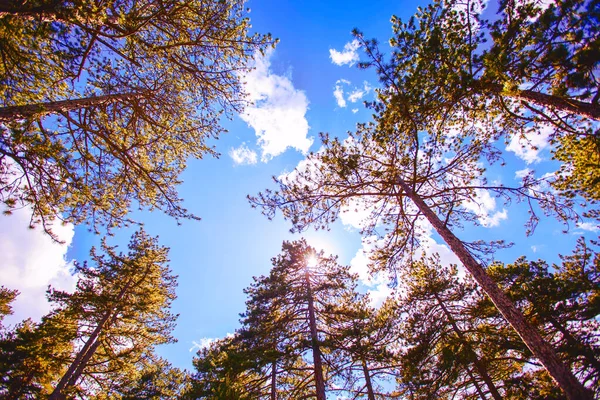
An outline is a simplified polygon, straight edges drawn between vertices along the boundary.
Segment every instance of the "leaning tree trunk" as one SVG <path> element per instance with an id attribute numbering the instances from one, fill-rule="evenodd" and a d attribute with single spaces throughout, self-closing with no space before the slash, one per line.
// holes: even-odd
<path id="1" fill-rule="evenodd" d="M 402 178 L 398 176 L 398 183 L 408 198 L 412 201 L 428 220 L 469 272 L 490 298 L 496 307 L 521 338 L 526 345 L 539 360 L 551 376 L 565 393 L 570 400 L 592 400 L 592 395 L 577 379 L 572 372 L 557 356 L 555 351 L 542 337 L 538 331 L 527 322 L 522 312 L 518 310 L 512 302 L 490 277 L 485 270 L 475 259 L 464 245 L 447 227 L 424 201 Z"/>
<path id="2" fill-rule="evenodd" d="M 317 400 L 326 400 L 325 391 L 322 363 L 315 316 L 314 305 L 310 283 L 310 279 L 309 272 L 307 267 L 305 275 L 306 279 L 307 289 L 309 320 L 314 366 L 316 393 Z"/>
<path id="3" fill-rule="evenodd" d="M 73 99 L 49 102 L 16 106 L 0 107 L 0 123 L 6 123 L 36 116 L 41 116 L 69 111 L 89 107 L 102 105 L 115 102 L 133 99 L 142 96 L 144 92 L 137 92 L 135 93 L 127 93 L 113 94 L 97 96 L 93 96 L 85 98 Z"/>
<path id="4" fill-rule="evenodd" d="M 597 104 L 585 102 L 573 99 L 569 99 L 532 90 L 526 90 L 517 89 L 513 91 L 505 91 L 502 85 L 495 83 L 480 83 L 478 86 L 484 91 L 488 90 L 496 95 L 510 97 L 519 100 L 535 104 L 542 107 L 547 107 L 556 110 L 570 113 L 595 120 L 600 120 L 600 106 Z"/>
<path id="5" fill-rule="evenodd" d="M 118 314 L 115 309 L 109 309 L 101 319 L 96 327 L 67 370 L 47 400 L 61 400 L 65 398 L 63 392 L 66 388 L 75 384 L 89 360 L 96 350 L 98 346 L 97 340 L 101 332 L 107 325 L 111 325 L 116 321 Z M 120 291 L 116 297 L 116 302 L 122 301 L 132 284 L 130 279 Z"/>

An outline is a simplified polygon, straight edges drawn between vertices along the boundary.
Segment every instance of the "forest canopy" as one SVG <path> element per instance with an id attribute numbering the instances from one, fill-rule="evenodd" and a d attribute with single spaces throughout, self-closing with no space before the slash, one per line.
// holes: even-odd
<path id="1" fill-rule="evenodd" d="M 333 132 L 321 133 L 317 151 L 264 166 L 239 131 L 228 142 L 235 172 L 226 176 L 214 163 L 186 175 L 197 188 L 182 187 L 182 175 L 194 159 L 219 155 L 212 141 L 241 121 L 225 121 L 237 117 L 255 131 L 258 147 L 268 146 L 267 124 L 289 127 L 300 113 L 307 128 L 308 93 L 331 76 L 316 69 L 318 58 L 298 52 L 312 73 L 293 72 L 285 48 L 279 60 L 270 49 L 277 41 L 252 29 L 243 0 L 38 0 L 0 3 L 0 194 L 6 215 L 27 213 L 28 225 L 63 251 L 61 273 L 74 283 L 69 288 L 50 278 L 46 294 L 50 307 L 40 319 L 22 319 L 18 302 L 29 288 L 0 284 L 0 397 L 64 399 L 391 399 L 592 399 L 600 397 L 600 275 L 598 187 L 600 166 L 599 117 L 600 9 L 598 0 L 519 1 L 437 0 L 391 19 L 392 35 L 387 46 L 356 29 L 342 51 L 329 49 L 332 64 L 353 66 L 365 79 L 359 88 L 343 77 L 335 81 L 336 114 L 323 112 Z M 238 191 L 253 188 L 266 171 L 276 171 L 273 186 L 247 198 L 272 222 L 265 230 L 255 218 L 228 207 Z M 191 372 L 179 367 L 159 349 L 200 332 L 221 332 L 222 337 L 204 337 L 188 351 L 197 350 Z M 136 210 L 160 211 L 175 220 L 200 219 L 185 208 L 180 192 L 211 219 L 204 230 L 169 230 L 149 213 L 135 214 Z M 346 251 L 357 243 L 344 243 L 339 257 L 321 249 L 340 227 L 363 248 L 350 260 Z M 81 256 L 81 241 L 61 245 L 57 222 L 76 231 L 87 225 L 89 256 Z M 236 327 L 224 331 L 231 298 L 244 295 L 245 301 Z M 203 327 L 193 332 L 175 330 L 178 313 L 193 313 Z M 538 169 L 539 158 L 517 163 L 517 147 L 552 159 Z M 284 241 L 269 265 L 265 249 L 274 242 Z M 366 111 L 341 109 L 364 98 Z M 337 130 L 344 118 L 357 124 L 347 133 Z M 8 271 L 21 246 L 7 252 Z M 176 299 L 178 273 L 186 295 Z M 14 240 L 0 228 L 0 240 L 12 244 Z M 294 236 L 284 236 L 279 229 L 285 222 Z M 380 79 L 372 93 L 368 76 Z M 313 228 L 322 236 L 298 236 Z M 20 322 L 8 323 L 16 309 Z M 255 164 L 242 169 L 244 156 Z M 118 240 L 122 235 L 130 235 L 128 245 Z M 312 99 L 315 111 L 324 104 Z M 528 238 L 540 237 L 536 248 Z M 65 256 L 79 258 L 68 265 Z"/>

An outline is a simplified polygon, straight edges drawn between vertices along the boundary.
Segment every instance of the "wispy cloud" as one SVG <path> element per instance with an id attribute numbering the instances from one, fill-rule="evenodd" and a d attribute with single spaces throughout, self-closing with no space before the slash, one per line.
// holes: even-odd
<path id="1" fill-rule="evenodd" d="M 337 104 L 339 108 L 345 108 L 347 104 L 344 98 L 344 94 L 342 86 L 339 81 L 338 81 L 335 86 L 333 94 Z"/>
<path id="2" fill-rule="evenodd" d="M 239 147 L 230 149 L 229 155 L 233 160 L 236 165 L 252 165 L 257 163 L 257 153 L 247 147 L 245 143 L 242 143 Z"/>
<path id="3" fill-rule="evenodd" d="M 339 79 L 336 83 L 333 94 L 337 104 L 341 108 L 345 108 L 347 105 L 347 101 L 351 103 L 355 103 L 360 100 L 371 91 L 372 87 L 365 81 L 362 87 L 356 87 L 347 94 L 344 90 L 344 85 L 348 86 L 352 85 L 350 81 L 343 79 Z M 352 112 L 355 113 L 359 109 L 353 109 Z"/>
<path id="4" fill-rule="evenodd" d="M 598 232 L 600 229 L 600 228 L 597 224 L 589 222 L 583 222 L 577 224 L 577 228 L 579 228 L 585 231 L 594 232 Z"/>
<path id="5" fill-rule="evenodd" d="M 202 338 L 198 341 L 192 341 L 192 346 L 189 350 L 189 352 L 195 351 L 197 352 L 205 348 L 209 347 L 214 343 L 223 338 L 221 338 L 203 337 L 205 338 Z M 234 336 L 235 335 L 231 333 L 227 333 L 225 337 L 226 338 L 230 338 Z"/>
<path id="6" fill-rule="evenodd" d="M 271 50 L 264 56 L 257 54 L 254 61 L 254 69 L 241 78 L 245 83 L 245 89 L 253 105 L 246 108 L 241 117 L 247 124 L 255 130 L 258 145 L 262 148 L 261 161 L 266 162 L 272 158 L 281 154 L 289 148 L 294 148 L 306 155 L 314 139 L 308 137 L 309 126 L 306 117 L 309 102 L 304 92 L 295 88 L 289 76 L 278 75 L 272 72 L 270 68 Z"/>
<path id="7" fill-rule="evenodd" d="M 71 291 L 75 288 L 76 278 L 70 272 L 72 265 L 65 260 L 67 250 L 74 235 L 74 227 L 70 224 L 64 225 L 56 224 L 53 228 L 54 232 L 65 244 L 59 244 L 55 242 L 39 228 L 29 229 L 30 216 L 31 212 L 30 207 L 14 211 L 11 216 L 1 216 L 2 220 L 0 224 L 0 253 L 2 257 L 0 268 L 1 284 L 10 289 L 17 289 L 20 293 L 14 304 L 14 314 L 5 318 L 5 324 L 13 324 L 28 318 L 38 320 L 50 310 L 50 304 L 45 298 L 48 285 L 61 290 Z"/>
<path id="8" fill-rule="evenodd" d="M 355 39 L 351 42 L 347 43 L 344 47 L 342 51 L 338 51 L 334 49 L 329 49 L 330 57 L 333 63 L 339 66 L 346 65 L 352 66 L 359 60 L 358 49 L 360 48 L 360 44 L 358 40 Z"/>
<path id="9" fill-rule="evenodd" d="M 369 93 L 371 89 L 371 86 L 365 81 L 362 88 L 357 88 L 350 93 L 348 97 L 348 102 L 349 100 L 352 104 L 362 99 L 365 95 Z"/>

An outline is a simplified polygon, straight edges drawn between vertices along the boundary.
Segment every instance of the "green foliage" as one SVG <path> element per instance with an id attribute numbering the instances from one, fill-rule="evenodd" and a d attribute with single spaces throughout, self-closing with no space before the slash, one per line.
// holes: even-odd
<path id="1" fill-rule="evenodd" d="M 2 322 L 4 317 L 13 313 L 11 303 L 15 300 L 19 293 L 17 290 L 11 290 L 3 286 L 0 286 L 0 333 L 3 327 Z"/>
<path id="2" fill-rule="evenodd" d="M 188 0 L 149 1 L 128 0 L 97 3 L 81 2 L 16 3 L 0 13 L 0 50 L 4 63 L 0 68 L 0 89 L 3 105 L 0 109 L 0 170 L 1 198 L 8 211 L 26 204 L 33 206 L 32 226 L 39 223 L 50 233 L 53 219 L 76 223 L 87 222 L 95 229 L 105 225 L 110 229 L 130 222 L 126 215 L 133 205 L 161 210 L 178 219 L 195 217 L 182 207 L 176 188 L 188 157 L 200 158 L 215 152 L 206 141 L 221 134 L 219 119 L 223 112 L 239 111 L 245 102 L 238 74 L 247 71 L 250 58 L 273 42 L 269 36 L 249 35 L 249 22 L 241 0 L 218 1 Z"/>
<path id="3" fill-rule="evenodd" d="M 209 347 L 201 350 L 194 362 L 197 372 L 194 378 L 194 398 L 210 398 L 223 386 L 240 391 L 251 398 L 266 398 L 272 395 L 272 383 L 274 378 L 277 398 L 294 399 L 315 396 L 318 370 L 317 363 L 322 363 L 324 378 L 327 387 L 333 387 L 336 380 L 343 381 L 344 368 L 339 364 L 344 338 L 332 336 L 335 326 L 341 328 L 344 304 L 350 308 L 351 293 L 355 286 L 356 277 L 348 272 L 348 268 L 338 265 L 335 257 L 325 257 L 323 253 L 317 253 L 303 239 L 295 242 L 284 242 L 281 255 L 272 259 L 273 267 L 269 275 L 254 278 L 254 283 L 244 291 L 248 296 L 246 312 L 242 314 L 242 326 L 233 337 L 218 341 Z"/>
<path id="4" fill-rule="evenodd" d="M 98 390 L 109 393 L 114 382 L 131 375 L 135 376 L 138 365 L 151 355 L 155 346 L 175 341 L 170 335 L 177 317 L 169 312 L 170 305 L 175 298 L 176 277 L 172 275 L 167 263 L 168 249 L 159 245 L 156 238 L 152 238 L 141 230 L 134 233 L 128 246 L 128 253 L 117 253 L 117 249 L 102 242 L 102 254 L 93 249 L 90 253 L 94 266 L 75 264 L 79 277 L 75 292 L 71 293 L 51 289 L 48 298 L 57 305 L 48 318 L 64 315 L 69 319 L 62 324 L 76 330 L 75 345 L 78 350 L 72 357 L 68 371 L 63 376 L 54 393 L 68 393 L 72 390 L 84 393 L 88 390 Z"/>
<path id="5" fill-rule="evenodd" d="M 10 399 L 30 399 L 47 397 L 53 390 L 55 381 L 64 373 L 68 360 L 73 349 L 71 341 L 74 337 L 74 331 L 69 327 L 68 320 L 63 313 L 52 318 L 43 318 L 41 323 L 37 324 L 28 319 L 24 321 L 9 332 L 3 332 L 0 341 L 0 397 Z"/>
<path id="6" fill-rule="evenodd" d="M 418 260 L 406 274 L 398 307 L 403 311 L 398 323 L 402 346 L 398 379 L 401 394 L 423 398 L 450 398 L 455 395 L 464 398 L 506 398 L 506 388 L 503 382 L 519 373 L 524 363 L 508 356 L 502 347 L 489 345 L 489 338 L 503 336 L 505 332 L 501 330 L 487 329 L 480 317 L 472 312 L 471 308 L 481 295 L 470 278 L 459 279 L 457 267 L 446 268 L 440 265 L 439 256 Z"/>
<path id="7" fill-rule="evenodd" d="M 600 325 L 597 318 L 600 314 L 599 298 L 600 294 L 600 259 L 595 241 L 591 245 L 580 239 L 574 253 L 568 256 L 562 256 L 562 264 L 550 267 L 543 260 L 529 261 L 522 257 L 512 264 L 505 265 L 500 263 L 490 266 L 489 273 L 504 289 L 507 293 L 520 307 L 531 322 L 541 330 L 549 342 L 553 344 L 561 358 L 568 363 L 582 382 L 597 392 L 600 385 L 600 348 L 598 344 Z M 488 299 L 483 300 L 481 306 L 491 316 L 496 315 Z M 527 355 L 528 351 L 515 345 L 519 340 L 514 337 L 512 345 L 508 347 Z M 548 379 L 532 374 L 534 379 Z M 537 375 L 544 374 L 538 370 Z"/>
<path id="8" fill-rule="evenodd" d="M 119 387 L 114 389 L 108 396 L 100 395 L 93 396 L 96 400 L 105 398 L 126 400 L 151 399 L 157 400 L 162 399 L 180 399 L 189 387 L 190 379 L 187 372 L 171 366 L 166 360 L 153 356 L 143 359 L 133 376 L 126 376 L 123 381 L 119 383 Z"/>

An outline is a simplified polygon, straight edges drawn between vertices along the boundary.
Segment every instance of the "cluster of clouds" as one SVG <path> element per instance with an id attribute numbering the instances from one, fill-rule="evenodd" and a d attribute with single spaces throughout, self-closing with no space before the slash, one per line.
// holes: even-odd
<path id="1" fill-rule="evenodd" d="M 263 55 L 256 53 L 253 63 L 253 69 L 241 77 L 245 90 L 252 105 L 247 107 L 240 116 L 255 132 L 257 139 L 257 144 L 261 150 L 261 161 L 266 162 L 292 148 L 306 154 L 313 142 L 313 138 L 308 137 L 309 126 L 306 118 L 309 102 L 305 93 L 295 88 L 290 76 L 278 75 L 271 70 L 271 57 L 274 51 L 270 50 Z M 242 164 L 249 165 L 258 163 L 258 154 L 244 143 L 238 147 L 231 149 L 229 153 L 235 164 Z"/>
<path id="2" fill-rule="evenodd" d="M 363 97 L 369 93 L 373 89 L 366 80 L 361 87 L 355 87 L 352 89 L 345 92 L 344 90 L 344 86 L 350 86 L 351 82 L 345 79 L 341 79 L 336 82 L 333 94 L 337 104 L 341 108 L 346 108 L 348 102 L 355 103 L 363 99 Z M 355 108 L 351 111 L 355 113 L 359 110 Z"/>
<path id="3" fill-rule="evenodd" d="M 313 138 L 308 136 L 309 126 L 306 116 L 309 106 L 309 101 L 304 91 L 295 88 L 289 73 L 282 75 L 274 73 L 271 68 L 272 49 L 263 54 L 255 54 L 251 70 L 241 77 L 248 99 L 251 103 L 240 116 L 255 132 L 258 150 L 254 150 L 246 143 L 230 149 L 229 154 L 235 165 L 254 165 L 259 161 L 266 162 L 292 148 L 306 155 L 313 142 Z M 341 79 L 336 82 L 334 96 L 339 107 L 344 108 L 350 103 L 356 103 L 371 91 L 371 86 L 365 81 L 361 87 L 350 87 L 351 83 L 347 80 Z M 358 50 L 361 44 L 355 39 L 345 45 L 341 52 L 334 49 L 329 50 L 331 61 L 335 64 L 353 66 L 359 59 Z M 359 110 L 355 108 L 351 111 L 355 113 Z"/>
<path id="4" fill-rule="evenodd" d="M 30 223 L 31 209 L 26 207 L 14 211 L 10 216 L 3 216 L 4 220 L 0 227 L 0 252 L 3 258 L 0 268 L 0 276 L 2 276 L 2 285 L 9 289 L 17 289 L 20 293 L 13 304 L 13 315 L 6 317 L 3 325 L 15 324 L 27 318 L 39 321 L 41 317 L 50 311 L 51 305 L 46 299 L 46 292 L 49 285 L 59 290 L 74 291 L 77 277 L 71 274 L 72 264 L 66 260 L 67 250 L 74 236 L 74 228 L 72 224 L 55 224 L 52 229 L 63 243 L 54 242 L 39 226 L 34 229 L 28 228 Z"/>

